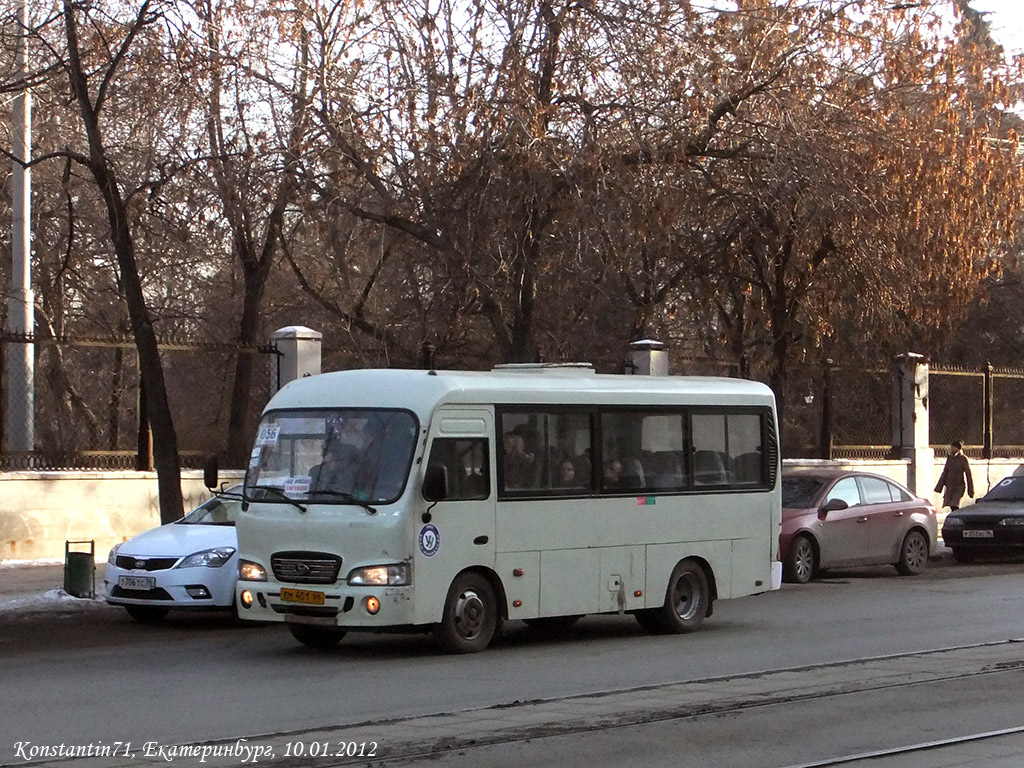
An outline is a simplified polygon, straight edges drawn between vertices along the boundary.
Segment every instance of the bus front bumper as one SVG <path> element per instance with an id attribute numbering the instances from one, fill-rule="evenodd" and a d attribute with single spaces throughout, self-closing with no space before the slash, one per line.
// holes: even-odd
<path id="1" fill-rule="evenodd" d="M 409 625 L 412 621 L 411 587 L 354 587 L 334 585 L 319 589 L 294 588 L 269 582 L 248 582 L 238 581 L 237 586 L 237 598 L 238 614 L 241 619 L 262 622 L 287 622 L 370 630 Z"/>

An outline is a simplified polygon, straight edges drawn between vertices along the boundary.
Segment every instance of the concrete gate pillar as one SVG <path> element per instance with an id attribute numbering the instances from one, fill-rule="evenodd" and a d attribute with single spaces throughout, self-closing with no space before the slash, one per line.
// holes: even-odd
<path id="1" fill-rule="evenodd" d="M 322 333 L 309 328 L 300 326 L 289 326 L 278 330 L 271 334 L 270 343 L 278 351 L 271 361 L 270 394 L 274 394 L 286 384 L 293 380 L 321 373 L 321 359 Z"/>
<path id="2" fill-rule="evenodd" d="M 934 472 L 934 450 L 930 447 L 929 432 L 929 367 L 921 354 L 905 353 L 896 357 L 893 376 L 891 417 L 893 454 L 897 457 L 909 460 L 908 488 L 920 497 L 930 498 Z"/>

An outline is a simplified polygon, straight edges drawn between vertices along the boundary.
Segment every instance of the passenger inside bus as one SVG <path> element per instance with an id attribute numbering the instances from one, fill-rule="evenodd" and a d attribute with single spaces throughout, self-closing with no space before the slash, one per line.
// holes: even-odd
<path id="1" fill-rule="evenodd" d="M 524 436 L 513 431 L 505 433 L 503 438 L 504 448 L 503 460 L 504 484 L 506 488 L 531 488 L 535 486 L 537 473 L 537 463 L 534 455 L 525 450 Z"/>
<path id="2" fill-rule="evenodd" d="M 556 479 L 556 487 L 561 488 L 574 488 L 582 487 L 583 483 L 578 480 L 576 476 L 576 470 L 572 459 L 566 459 L 559 463 L 558 475 Z"/>
<path id="3" fill-rule="evenodd" d="M 622 465 L 620 461 L 612 459 L 604 462 L 603 469 L 603 485 L 604 489 L 617 489 L 621 487 Z"/>

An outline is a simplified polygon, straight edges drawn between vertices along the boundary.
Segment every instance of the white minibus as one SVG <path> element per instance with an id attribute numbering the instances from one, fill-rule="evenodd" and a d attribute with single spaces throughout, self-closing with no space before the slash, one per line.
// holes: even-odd
<path id="1" fill-rule="evenodd" d="M 329 649 L 349 631 L 431 630 L 444 650 L 463 653 L 483 650 L 506 622 L 520 620 L 539 626 L 565 627 L 584 614 L 632 614 L 646 631 L 680 633 L 694 631 L 712 612 L 714 601 L 777 589 L 782 581 L 778 547 L 781 519 L 779 440 L 773 391 L 760 383 L 728 378 L 596 374 L 589 366 L 520 365 L 479 372 L 408 370 L 357 370 L 324 374 L 293 381 L 276 393 L 264 411 L 247 470 L 237 528 L 239 553 L 238 610 L 243 620 L 285 622 L 299 643 Z"/>

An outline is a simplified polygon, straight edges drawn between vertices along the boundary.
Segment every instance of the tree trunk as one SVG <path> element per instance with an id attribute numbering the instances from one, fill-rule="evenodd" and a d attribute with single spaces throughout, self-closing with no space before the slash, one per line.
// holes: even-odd
<path id="1" fill-rule="evenodd" d="M 161 523 L 171 522 L 182 517 L 181 469 L 176 439 L 155 332 L 146 304 L 128 221 L 127 207 L 105 152 L 99 117 L 100 102 L 94 105 L 90 98 L 87 76 L 80 57 L 75 9 L 70 0 L 65 0 L 63 6 L 68 46 L 68 72 L 71 90 L 78 105 L 88 143 L 89 157 L 83 160 L 89 169 L 103 198 L 108 216 L 112 246 L 116 257 L 119 278 L 124 294 L 139 360 L 140 373 L 146 387 L 148 416 L 154 437 L 154 462 L 157 473 Z M 144 3 L 137 18 L 137 26 L 143 25 L 148 17 L 148 3 Z"/>
<path id="2" fill-rule="evenodd" d="M 127 224 L 127 211 L 115 182 L 104 162 L 93 167 L 93 172 L 106 203 L 120 279 L 124 292 L 139 360 L 140 372 L 147 391 L 147 414 L 153 434 L 154 467 L 157 473 L 161 524 L 172 522 L 183 517 L 183 501 L 180 482 L 181 468 L 176 438 L 155 331 L 146 304 L 134 252 L 133 242 Z"/>
<path id="3" fill-rule="evenodd" d="M 227 443 L 227 455 L 229 466 L 243 468 L 252 442 L 252 426 L 250 422 L 250 409 L 257 353 L 248 351 L 257 346 L 259 339 L 259 314 L 266 287 L 269 258 L 266 265 L 261 264 L 255 269 L 245 269 L 243 306 L 238 337 L 239 348 L 236 357 L 229 416 Z"/>

